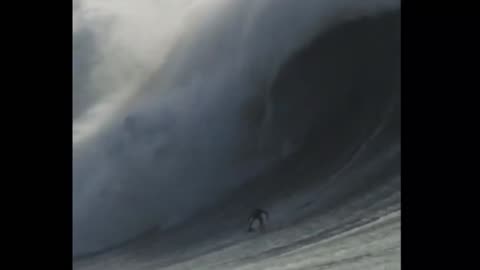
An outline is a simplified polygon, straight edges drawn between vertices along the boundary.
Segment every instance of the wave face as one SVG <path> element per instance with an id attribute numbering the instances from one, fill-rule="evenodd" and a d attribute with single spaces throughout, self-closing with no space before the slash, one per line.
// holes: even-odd
<path id="1" fill-rule="evenodd" d="M 347 0 L 318 1 L 308 0 L 223 1 L 219 0 L 123 1 L 73 0 L 73 257 L 105 251 L 123 244 L 154 228 L 160 240 L 169 238 L 163 234 L 187 226 L 191 232 L 184 242 L 189 244 L 201 230 L 194 229 L 197 223 L 206 227 L 219 226 L 218 217 L 225 223 L 223 232 L 243 230 L 245 214 L 253 207 L 261 206 L 269 209 L 277 226 L 288 226 L 317 213 L 325 212 L 355 197 L 371 195 L 374 189 L 387 184 L 399 190 L 400 164 L 400 1 L 378 0 L 359 1 Z"/>

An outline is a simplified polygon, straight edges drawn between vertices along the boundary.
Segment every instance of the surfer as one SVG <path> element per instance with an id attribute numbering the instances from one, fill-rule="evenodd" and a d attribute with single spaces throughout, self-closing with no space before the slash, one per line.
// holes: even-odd
<path id="1" fill-rule="evenodd" d="M 259 223 L 259 227 L 260 231 L 265 232 L 265 221 L 268 220 L 269 215 L 267 211 L 260 209 L 258 209 L 258 208 L 254 210 L 249 217 L 248 221 L 249 223 L 248 232 L 250 232 L 254 231 L 253 226 L 255 221 L 258 221 Z"/>

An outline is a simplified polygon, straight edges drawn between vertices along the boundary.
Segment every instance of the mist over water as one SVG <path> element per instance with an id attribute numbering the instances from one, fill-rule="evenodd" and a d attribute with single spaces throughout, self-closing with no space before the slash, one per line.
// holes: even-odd
<path id="1" fill-rule="evenodd" d="M 201 211 L 213 209 L 230 194 L 253 187 L 257 190 L 273 189 L 275 180 L 261 184 L 263 174 L 273 175 L 280 164 L 287 166 L 294 160 L 302 160 L 302 164 L 313 164 L 321 169 L 323 180 L 345 164 L 384 127 L 395 121 L 399 103 L 399 1 L 379 0 L 351 1 L 283 0 L 205 0 L 137 1 L 74 0 L 73 11 L 73 256 L 97 252 L 123 243 L 155 227 L 164 231 L 187 221 Z M 261 202 L 266 195 L 251 191 L 252 195 L 245 203 Z M 283 178 L 281 182 L 284 188 L 290 182 L 293 191 L 296 179 Z M 387 138 L 399 138 L 399 133 Z"/>

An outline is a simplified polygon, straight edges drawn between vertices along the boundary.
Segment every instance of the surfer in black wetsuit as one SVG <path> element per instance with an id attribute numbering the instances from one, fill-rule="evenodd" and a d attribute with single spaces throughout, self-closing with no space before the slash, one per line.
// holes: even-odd
<path id="1" fill-rule="evenodd" d="M 263 233 L 265 230 L 265 221 L 268 220 L 269 215 L 267 211 L 260 209 L 258 209 L 258 208 L 254 210 L 249 217 L 248 221 L 249 223 L 248 232 L 250 232 L 254 231 L 253 226 L 254 222 L 257 221 L 258 221 L 260 225 L 259 226 L 260 229 Z"/>

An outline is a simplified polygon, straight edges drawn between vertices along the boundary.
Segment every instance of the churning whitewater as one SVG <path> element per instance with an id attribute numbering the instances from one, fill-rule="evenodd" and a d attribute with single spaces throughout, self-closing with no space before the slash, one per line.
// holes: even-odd
<path id="1" fill-rule="evenodd" d="M 82 269 L 254 269 L 289 269 L 348 267 L 374 269 L 390 262 L 392 269 L 399 269 L 400 185 L 400 0 L 142 0 L 130 1 L 108 0 L 73 0 L 73 247 L 74 267 Z M 246 234 L 248 214 L 257 207 L 267 209 L 270 215 L 267 234 Z M 344 264 L 321 260 L 333 254 Z M 358 235 L 370 235 L 361 241 Z M 316 247 L 321 241 L 323 250 Z"/>

